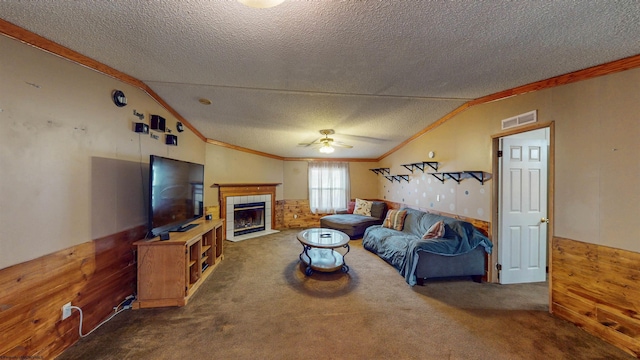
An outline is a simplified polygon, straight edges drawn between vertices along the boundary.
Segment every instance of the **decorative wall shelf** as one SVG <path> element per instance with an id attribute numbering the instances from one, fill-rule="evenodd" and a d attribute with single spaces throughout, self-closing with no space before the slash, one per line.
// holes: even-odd
<path id="1" fill-rule="evenodd" d="M 464 173 L 469 175 L 477 180 L 483 185 L 485 181 L 490 179 L 491 175 L 482 171 L 464 171 Z"/>
<path id="2" fill-rule="evenodd" d="M 482 171 L 463 171 L 461 172 L 444 172 L 428 173 L 430 174 L 443 183 L 444 183 L 447 178 L 452 179 L 459 184 L 463 178 L 473 178 L 477 180 L 482 184 L 491 178 L 491 175 Z"/>
<path id="3" fill-rule="evenodd" d="M 406 180 L 404 181 L 409 182 L 409 175 L 385 175 L 385 178 L 391 182 L 393 183 L 394 180 L 399 182 L 400 184 L 401 180 Z"/>
<path id="4" fill-rule="evenodd" d="M 407 164 L 403 164 L 401 165 L 413 173 L 416 168 L 420 170 L 422 172 L 424 172 L 427 166 L 436 171 L 438 170 L 438 165 L 439 163 L 435 161 L 424 161 L 420 162 Z"/>
<path id="5" fill-rule="evenodd" d="M 448 178 L 452 179 L 458 183 L 460 183 L 462 176 L 463 172 L 439 172 L 435 173 L 430 173 L 430 174 L 443 183 L 444 183 L 447 178 Z"/>
<path id="6" fill-rule="evenodd" d="M 369 170 L 377 174 L 381 174 L 384 175 L 386 172 L 386 174 L 390 174 L 390 168 L 374 168 Z"/>

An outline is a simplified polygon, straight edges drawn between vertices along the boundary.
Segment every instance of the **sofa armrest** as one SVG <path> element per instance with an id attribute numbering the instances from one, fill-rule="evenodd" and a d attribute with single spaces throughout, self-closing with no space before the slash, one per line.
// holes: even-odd
<path id="1" fill-rule="evenodd" d="M 336 212 L 334 213 L 339 214 L 349 214 L 348 209 L 339 209 L 341 210 L 336 210 Z"/>

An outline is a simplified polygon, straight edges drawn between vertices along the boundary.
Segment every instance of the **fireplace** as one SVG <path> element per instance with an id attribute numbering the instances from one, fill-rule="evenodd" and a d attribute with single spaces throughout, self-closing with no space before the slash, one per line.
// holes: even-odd
<path id="1" fill-rule="evenodd" d="M 224 224 L 224 230 L 225 240 L 234 241 L 239 241 L 264 235 L 276 232 L 273 228 L 275 224 L 275 208 L 276 186 L 281 185 L 278 183 L 256 183 L 252 184 L 242 183 L 236 183 L 224 184 L 216 183 L 211 187 L 218 187 L 218 197 L 220 201 L 220 210 L 221 218 L 225 219 Z M 251 218 L 251 225 L 247 225 L 248 220 L 239 221 L 236 226 L 235 214 L 237 207 L 251 212 L 256 209 L 247 209 L 253 207 L 245 204 L 264 203 L 263 217 L 261 229 L 254 231 L 254 219 L 258 218 L 257 214 L 250 214 L 246 216 Z M 236 231 L 236 227 L 240 227 L 239 231 L 244 233 L 241 235 L 237 235 Z M 243 230 L 252 230 L 252 232 L 248 231 Z"/>
<path id="2" fill-rule="evenodd" d="M 251 202 L 253 203 L 238 204 L 234 204 L 234 226 L 233 231 L 235 236 L 257 232 L 265 230 L 265 202 Z"/>

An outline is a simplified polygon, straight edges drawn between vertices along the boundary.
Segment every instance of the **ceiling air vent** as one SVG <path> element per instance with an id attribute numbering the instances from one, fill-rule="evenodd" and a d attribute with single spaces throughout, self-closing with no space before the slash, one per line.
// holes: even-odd
<path id="1" fill-rule="evenodd" d="M 523 125 L 537 122 L 537 110 L 529 112 L 513 117 L 502 120 L 502 130 L 503 130 Z"/>

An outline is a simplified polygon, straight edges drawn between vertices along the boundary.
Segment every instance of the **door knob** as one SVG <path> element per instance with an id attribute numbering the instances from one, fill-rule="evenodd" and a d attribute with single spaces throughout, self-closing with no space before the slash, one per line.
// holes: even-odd
<path id="1" fill-rule="evenodd" d="M 543 218 L 545 217 L 541 218 L 540 222 L 543 223 L 547 223 L 547 224 L 549 223 L 549 219 L 547 218 Z"/>

